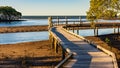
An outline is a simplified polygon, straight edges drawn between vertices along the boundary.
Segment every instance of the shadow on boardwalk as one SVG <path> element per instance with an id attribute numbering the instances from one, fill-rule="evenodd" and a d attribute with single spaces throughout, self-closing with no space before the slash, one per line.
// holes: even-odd
<path id="1" fill-rule="evenodd" d="M 68 37 L 74 40 L 70 40 L 65 37 L 66 36 L 62 34 L 55 29 L 57 28 L 53 28 L 52 31 L 61 39 L 64 44 L 64 45 L 61 46 L 68 48 L 73 52 L 75 52 L 74 56 L 66 62 L 63 66 L 65 67 L 69 67 L 70 68 L 70 67 L 75 68 L 89 68 L 91 63 L 92 56 L 89 54 L 88 55 L 88 51 L 91 52 L 88 50 L 84 50 L 85 48 L 83 47 L 88 46 L 89 47 L 87 43 L 82 43 L 82 41 L 78 39 L 78 40 L 75 39 L 69 36 Z M 92 49 L 91 53 L 93 51 Z M 81 45 L 78 45 L 79 44 Z M 90 49 L 91 51 L 91 48 Z"/>

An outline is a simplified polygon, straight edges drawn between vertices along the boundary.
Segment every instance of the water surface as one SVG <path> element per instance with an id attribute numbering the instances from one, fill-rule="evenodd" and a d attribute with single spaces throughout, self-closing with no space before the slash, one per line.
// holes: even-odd
<path id="1" fill-rule="evenodd" d="M 30 42 L 35 41 L 48 40 L 49 36 L 48 38 L 48 31 L 44 31 L 40 32 L 28 32 L 14 33 L 6 33 L 0 34 L 0 44 L 12 44 L 24 42 Z"/>
<path id="2" fill-rule="evenodd" d="M 48 25 L 48 20 L 46 19 L 26 19 L 26 21 L 18 21 L 6 22 L 0 22 L 0 27 L 5 27 L 18 26 L 28 26 L 41 25 Z"/>

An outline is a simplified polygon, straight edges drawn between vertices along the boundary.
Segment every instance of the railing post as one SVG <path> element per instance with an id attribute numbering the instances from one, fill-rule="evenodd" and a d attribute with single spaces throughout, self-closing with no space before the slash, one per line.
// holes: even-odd
<path id="1" fill-rule="evenodd" d="M 49 29 L 53 26 L 52 21 L 52 17 L 48 17 L 48 26 L 49 24 L 48 29 Z"/>
<path id="2" fill-rule="evenodd" d="M 65 52 L 63 47 L 62 50 L 62 60 L 65 59 Z"/>
<path id="3" fill-rule="evenodd" d="M 49 39 L 52 47 L 52 36 L 50 32 L 49 33 Z"/>
<path id="4" fill-rule="evenodd" d="M 114 30 L 114 35 L 116 32 L 115 27 L 113 28 Z"/>
<path id="5" fill-rule="evenodd" d="M 96 36 L 96 30 L 97 29 L 93 28 L 94 32 L 94 36 Z"/>
<path id="6" fill-rule="evenodd" d="M 57 22 L 59 26 L 59 17 L 57 17 Z"/>
<path id="7" fill-rule="evenodd" d="M 82 17 L 80 16 L 79 15 L 80 26 L 82 23 L 82 19 L 81 21 Z"/>
<path id="8" fill-rule="evenodd" d="M 67 26 L 68 23 L 67 16 L 65 16 L 66 22 L 65 20 Z"/>
<path id="9" fill-rule="evenodd" d="M 57 41 L 56 46 L 56 53 L 58 53 L 58 49 L 59 43 Z"/>
<path id="10" fill-rule="evenodd" d="M 56 54 L 56 39 L 54 39 L 54 51 Z"/>
<path id="11" fill-rule="evenodd" d="M 54 49 L 54 38 L 52 36 L 52 43 L 51 48 Z"/>
<path id="12" fill-rule="evenodd" d="M 118 35 L 119 33 L 119 25 L 118 27 Z"/>
<path id="13" fill-rule="evenodd" d="M 58 43 L 56 39 L 55 38 L 54 47 L 55 53 L 58 53 Z"/>
<path id="14" fill-rule="evenodd" d="M 77 29 L 77 33 L 79 36 L 79 29 Z"/>
<path id="15" fill-rule="evenodd" d="M 96 27 L 96 36 L 98 36 L 98 27 Z"/>
<path id="16" fill-rule="evenodd" d="M 74 26 L 73 28 L 73 34 L 74 32 Z"/>

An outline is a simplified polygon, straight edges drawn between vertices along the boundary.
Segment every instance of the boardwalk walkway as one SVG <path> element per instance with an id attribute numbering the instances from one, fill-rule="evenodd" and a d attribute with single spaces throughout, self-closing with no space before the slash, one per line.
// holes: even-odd
<path id="1" fill-rule="evenodd" d="M 113 61 L 112 62 L 112 57 L 111 57 L 103 52 L 99 50 L 96 48 L 95 48 L 86 42 L 81 39 L 74 36 L 70 34 L 63 30 L 62 29 L 61 27 L 55 27 L 57 28 L 52 28 L 51 31 L 55 33 L 62 41 L 60 42 L 63 42 L 65 46 L 65 47 L 69 48 L 72 52 L 74 52 L 73 58 L 68 60 L 63 66 L 63 68 L 114 68 Z"/>

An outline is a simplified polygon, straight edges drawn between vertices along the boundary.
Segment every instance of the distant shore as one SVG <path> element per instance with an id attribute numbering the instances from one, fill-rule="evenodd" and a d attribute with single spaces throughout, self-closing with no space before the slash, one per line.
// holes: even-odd
<path id="1" fill-rule="evenodd" d="M 23 19 L 19 19 L 21 20 L 0 20 L 0 22 L 8 22 L 19 21 L 27 21 Z"/>
<path id="2" fill-rule="evenodd" d="M 0 27 L 0 33 L 9 33 L 22 32 L 31 32 L 44 31 L 48 31 L 48 25 L 43 25 L 41 26 L 20 26 L 6 27 Z"/>

